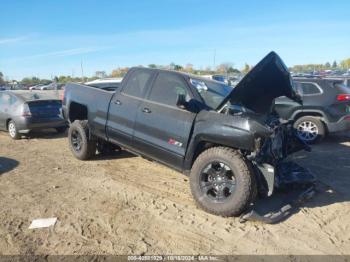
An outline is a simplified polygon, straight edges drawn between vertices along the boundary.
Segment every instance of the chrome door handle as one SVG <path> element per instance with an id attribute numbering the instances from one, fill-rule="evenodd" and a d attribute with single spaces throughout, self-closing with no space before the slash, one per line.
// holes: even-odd
<path id="1" fill-rule="evenodd" d="M 114 103 L 118 105 L 121 105 L 122 104 L 120 100 L 115 100 Z"/>
<path id="2" fill-rule="evenodd" d="M 143 107 L 142 112 L 147 113 L 151 113 L 151 110 L 148 108 L 144 108 Z"/>

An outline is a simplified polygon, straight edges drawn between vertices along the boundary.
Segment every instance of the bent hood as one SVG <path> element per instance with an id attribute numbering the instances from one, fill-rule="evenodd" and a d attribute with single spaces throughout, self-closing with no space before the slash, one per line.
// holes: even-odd
<path id="1" fill-rule="evenodd" d="M 222 108 L 229 100 L 231 104 L 239 104 L 259 114 L 265 114 L 270 112 L 274 99 L 281 96 L 285 96 L 300 103 L 301 101 L 300 97 L 295 93 L 289 71 L 279 56 L 275 52 L 271 52 L 259 62 L 236 86 L 221 104 L 218 108 Z"/>

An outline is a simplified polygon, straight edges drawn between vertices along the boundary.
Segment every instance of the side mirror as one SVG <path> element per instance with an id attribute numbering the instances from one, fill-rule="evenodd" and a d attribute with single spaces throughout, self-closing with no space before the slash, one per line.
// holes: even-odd
<path id="1" fill-rule="evenodd" d="M 186 98 L 185 94 L 178 94 L 176 102 L 176 106 L 182 109 L 186 109 L 187 104 L 186 99 Z"/>

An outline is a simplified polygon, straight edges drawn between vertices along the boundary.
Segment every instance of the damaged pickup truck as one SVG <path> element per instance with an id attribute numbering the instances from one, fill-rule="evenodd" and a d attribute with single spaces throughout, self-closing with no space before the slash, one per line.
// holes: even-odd
<path id="1" fill-rule="evenodd" d="M 234 89 L 222 83 L 179 72 L 145 68 L 133 68 L 128 71 L 117 91 L 105 90 L 78 84 L 68 84 L 65 89 L 63 100 L 63 112 L 70 124 L 68 139 L 71 151 L 76 158 L 83 160 L 93 157 L 97 152 L 102 153 L 118 149 L 124 149 L 147 158 L 161 163 L 190 176 L 190 185 L 193 196 L 199 206 L 208 212 L 223 216 L 237 216 L 243 213 L 254 201 L 257 196 L 270 196 L 276 188 L 289 187 L 296 183 L 313 183 L 314 177 L 301 167 L 286 160 L 289 154 L 308 148 L 296 135 L 291 122 L 282 122 L 273 109 L 274 99 L 282 95 L 301 103 L 299 96 L 295 93 L 290 75 L 285 65 L 276 53 L 271 52 L 248 73 Z"/>

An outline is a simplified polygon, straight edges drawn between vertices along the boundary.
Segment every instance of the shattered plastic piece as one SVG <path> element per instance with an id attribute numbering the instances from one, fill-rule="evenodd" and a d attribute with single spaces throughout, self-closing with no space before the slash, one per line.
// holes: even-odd
<path id="1" fill-rule="evenodd" d="M 30 224 L 29 229 L 44 228 L 52 226 L 54 226 L 57 221 L 57 220 L 56 216 L 55 218 L 36 219 L 32 221 L 31 226 Z"/>
<path id="2" fill-rule="evenodd" d="M 297 199 L 294 200 L 287 204 L 286 204 L 277 211 L 275 212 L 271 212 L 265 215 L 261 215 L 256 211 L 253 209 L 246 213 L 241 215 L 239 221 L 240 223 L 244 223 L 247 221 L 255 221 L 262 222 L 268 224 L 274 224 L 280 222 L 287 217 L 292 214 L 292 212 L 298 209 L 300 204 L 301 204 L 306 201 L 311 199 L 314 196 L 315 192 L 315 187 L 316 186 L 312 185 L 298 195 Z"/>
<path id="3" fill-rule="evenodd" d="M 282 162 L 277 165 L 277 174 L 275 182 L 275 186 L 280 189 L 286 189 L 294 187 L 299 187 L 303 185 L 309 186 L 310 185 L 314 184 L 316 181 L 316 176 L 308 169 L 300 166 L 294 162 Z"/>

